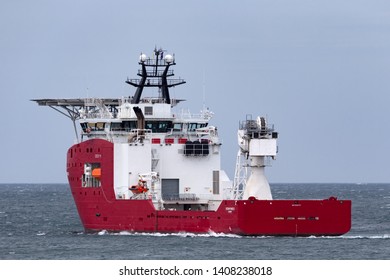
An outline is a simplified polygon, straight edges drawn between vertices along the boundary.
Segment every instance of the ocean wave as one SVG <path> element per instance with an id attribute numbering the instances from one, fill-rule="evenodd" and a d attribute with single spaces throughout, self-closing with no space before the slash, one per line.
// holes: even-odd
<path id="1" fill-rule="evenodd" d="M 325 238 L 328 239 L 390 239 L 390 234 L 384 234 L 382 235 L 351 235 L 333 236 L 310 236 L 305 238 L 323 239 Z"/>

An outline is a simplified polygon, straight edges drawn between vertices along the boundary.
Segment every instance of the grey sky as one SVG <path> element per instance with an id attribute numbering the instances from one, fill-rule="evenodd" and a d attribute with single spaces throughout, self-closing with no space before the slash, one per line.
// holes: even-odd
<path id="1" fill-rule="evenodd" d="M 0 182 L 20 182 L 25 183 L 66 182 L 65 160 L 67 150 L 74 140 L 73 128 L 69 120 L 47 107 L 40 107 L 28 100 L 35 98 L 116 97 L 133 95 L 134 90 L 123 82 L 128 77 L 134 77 L 138 69 L 137 60 L 141 51 L 150 54 L 156 45 L 176 54 L 176 75 L 186 79 L 187 83 L 172 90 L 173 96 L 188 100 L 181 107 L 198 113 L 203 103 L 203 88 L 205 88 L 206 104 L 215 114 L 214 122 L 223 140 L 223 167 L 232 179 L 237 151 L 236 134 L 239 121 L 245 119 L 246 114 L 266 115 L 280 133 L 278 158 L 266 172 L 270 182 L 390 182 L 390 122 L 389 118 L 390 62 L 390 1 L 331 0 L 263 1 L 85 1 L 16 1 L 6 0 L 0 2 L 0 53 L 1 133 Z"/>

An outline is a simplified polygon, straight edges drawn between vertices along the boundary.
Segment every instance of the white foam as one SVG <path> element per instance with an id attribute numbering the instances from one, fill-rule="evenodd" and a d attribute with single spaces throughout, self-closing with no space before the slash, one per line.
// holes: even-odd
<path id="1" fill-rule="evenodd" d="M 237 235 L 233 234 L 217 233 L 211 231 L 207 233 L 192 233 L 186 232 L 170 233 L 150 232 L 152 233 L 140 232 L 125 231 L 117 232 L 110 232 L 106 230 L 101 230 L 103 231 L 98 232 L 98 235 L 111 235 L 132 236 L 142 236 L 163 237 L 171 236 L 184 237 L 212 237 L 221 238 L 219 237 L 228 238 L 241 238 L 242 236 Z"/>
<path id="2" fill-rule="evenodd" d="M 128 236 L 139 236 L 162 237 L 167 237 L 169 236 L 198 238 L 199 237 L 230 238 L 277 238 L 274 236 L 243 236 L 234 234 L 218 233 L 211 231 L 207 233 L 198 233 L 180 232 L 176 233 L 144 232 L 123 231 L 119 232 L 110 232 L 106 230 L 103 230 L 97 233 L 99 235 Z M 285 236 L 288 238 L 297 238 L 320 239 L 390 239 L 390 234 L 384 234 L 382 235 L 353 235 L 331 236 L 315 236 L 301 237 Z"/>

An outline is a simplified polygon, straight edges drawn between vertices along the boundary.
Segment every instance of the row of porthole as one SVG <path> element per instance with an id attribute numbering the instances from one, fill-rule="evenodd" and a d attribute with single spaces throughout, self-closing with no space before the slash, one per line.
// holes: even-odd
<path id="1" fill-rule="evenodd" d="M 77 167 L 77 163 L 69 163 L 68 162 L 67 167 Z M 79 163 L 79 166 L 82 167 L 83 166 L 82 163 Z"/>
<path id="2" fill-rule="evenodd" d="M 206 216 L 196 216 L 198 217 L 192 216 L 168 216 L 158 215 L 157 218 L 169 218 L 167 219 L 173 218 L 180 219 L 178 218 L 185 219 L 189 218 L 194 219 L 210 219 L 210 217 Z M 148 215 L 148 218 L 150 218 L 150 215 Z M 220 219 L 220 217 L 217 218 Z"/>
<path id="3" fill-rule="evenodd" d="M 88 153 L 92 153 L 93 152 L 93 148 L 92 147 L 90 148 L 86 148 L 86 152 Z M 76 152 L 80 152 L 81 154 L 81 148 L 74 148 L 73 150 L 76 154 Z M 100 152 L 100 148 L 97 148 L 97 152 Z"/>
<path id="4" fill-rule="evenodd" d="M 69 180 L 71 181 L 75 181 L 75 177 L 70 177 Z M 77 181 L 78 181 L 81 179 L 78 177 L 76 177 Z"/>
<path id="5" fill-rule="evenodd" d="M 303 217 L 296 217 L 298 218 L 294 217 L 274 217 L 274 220 L 296 220 L 294 219 L 301 220 L 319 220 L 319 217 L 307 217 L 309 218 Z"/>
<path id="6" fill-rule="evenodd" d="M 99 190 L 97 194 L 94 190 L 93 195 L 100 195 L 100 191 Z M 83 195 L 83 192 L 81 191 L 80 190 L 80 195 Z M 84 192 L 84 196 L 85 195 L 87 195 L 87 192 Z"/>
<path id="7" fill-rule="evenodd" d="M 88 153 L 92 153 L 93 152 L 93 148 L 87 148 L 86 151 Z M 100 148 L 97 148 L 97 152 L 100 152 Z"/>

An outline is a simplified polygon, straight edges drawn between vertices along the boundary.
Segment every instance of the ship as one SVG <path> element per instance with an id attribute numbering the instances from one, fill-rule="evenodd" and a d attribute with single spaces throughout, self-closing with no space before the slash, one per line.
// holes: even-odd
<path id="1" fill-rule="evenodd" d="M 48 106 L 68 117 L 73 124 L 76 141 L 68 150 L 66 168 L 71 191 L 82 224 L 86 232 L 97 232 L 104 231 L 115 232 L 170 233 L 215 233 L 251 236 L 336 236 L 346 234 L 351 229 L 351 201 L 331 197 L 323 199 L 274 199 L 264 171 L 276 157 L 278 150 L 277 142 L 279 134 L 264 116 L 254 117 L 250 114 L 245 114 L 245 119 L 239 122 L 237 135 L 238 143 L 234 179 L 230 180 L 225 171 L 221 169 L 221 140 L 216 126 L 210 124 L 214 113 L 205 107 L 195 114 L 186 109 L 179 109 L 178 104 L 186 100 L 171 97 L 169 89 L 187 83 L 184 79 L 174 77 L 175 55 L 156 47 L 151 55 L 140 53 L 137 78 L 127 78 L 126 83 L 135 88 L 133 96 L 113 98 L 33 99 L 39 106 Z M 151 97 L 142 96 L 145 90 L 152 91 Z"/>

